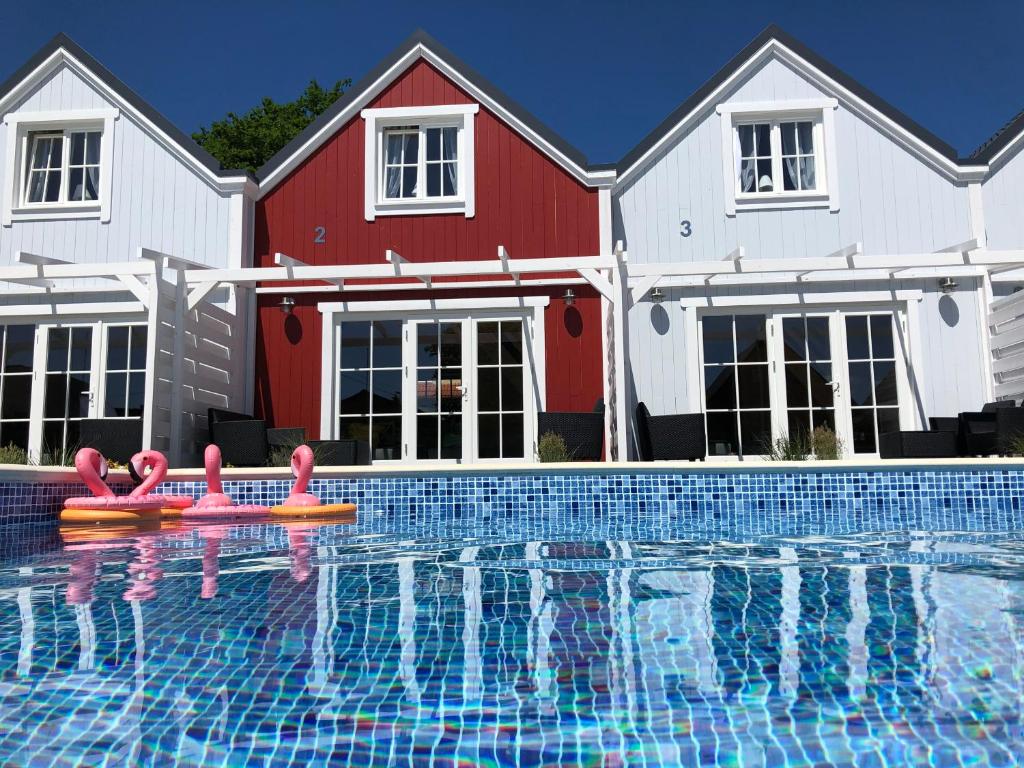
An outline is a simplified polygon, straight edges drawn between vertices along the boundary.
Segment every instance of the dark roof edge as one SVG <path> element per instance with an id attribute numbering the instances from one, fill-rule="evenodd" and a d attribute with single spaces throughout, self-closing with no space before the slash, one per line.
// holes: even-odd
<path id="1" fill-rule="evenodd" d="M 633 165 L 702 101 L 725 81 L 762 47 L 772 40 L 779 42 L 845 88 L 856 95 L 950 161 L 959 164 L 976 164 L 977 160 L 973 158 L 961 158 L 956 150 L 917 122 L 776 25 L 772 24 L 767 27 L 679 106 L 674 110 L 652 131 L 616 163 L 617 172 L 622 173 Z"/>
<path id="2" fill-rule="evenodd" d="M 270 159 L 255 173 L 258 179 L 263 180 L 285 163 L 298 149 L 351 105 L 359 101 L 373 84 L 416 46 L 421 44 L 437 55 L 469 81 L 473 86 L 488 96 L 586 172 L 614 169 L 615 164 L 590 164 L 583 153 L 530 112 L 422 29 L 417 29 L 331 106 Z"/>
<path id="3" fill-rule="evenodd" d="M 976 163 L 989 163 L 1004 149 L 1015 141 L 1024 130 L 1024 110 L 1019 112 L 987 139 L 976 149 L 971 154 L 969 159 Z"/>
<path id="4" fill-rule="evenodd" d="M 0 85 L 0 97 L 5 96 L 52 55 L 57 50 L 64 49 L 81 62 L 120 97 L 171 137 L 177 143 L 206 168 L 220 178 L 243 176 L 255 181 L 254 175 L 245 169 L 223 169 L 218 161 L 197 143 L 74 41 L 64 33 L 58 33 L 42 47 L 23 65 Z"/>

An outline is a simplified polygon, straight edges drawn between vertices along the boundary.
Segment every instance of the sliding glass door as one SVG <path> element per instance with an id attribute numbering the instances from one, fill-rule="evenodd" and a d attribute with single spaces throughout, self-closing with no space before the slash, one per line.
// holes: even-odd
<path id="1" fill-rule="evenodd" d="M 758 456 L 766 453 L 771 442 L 781 436 L 808 436 L 817 428 L 826 428 L 838 434 L 846 455 L 877 453 L 877 435 L 901 428 L 901 407 L 907 399 L 905 354 L 901 352 L 898 315 L 891 310 L 854 311 L 827 309 L 813 312 L 761 312 L 703 315 L 700 323 L 702 387 L 709 456 Z"/>
<path id="2" fill-rule="evenodd" d="M 17 447 L 27 451 L 29 444 L 34 363 L 35 324 L 0 326 L 0 445 Z"/>
<path id="3" fill-rule="evenodd" d="M 492 316 L 478 312 L 468 316 L 418 315 L 367 319 L 342 317 L 337 326 L 336 422 L 332 425 L 334 437 L 367 440 L 374 461 L 461 462 L 527 458 L 533 452 L 535 404 L 532 394 L 532 368 L 526 345 L 528 322 L 524 317 Z"/>

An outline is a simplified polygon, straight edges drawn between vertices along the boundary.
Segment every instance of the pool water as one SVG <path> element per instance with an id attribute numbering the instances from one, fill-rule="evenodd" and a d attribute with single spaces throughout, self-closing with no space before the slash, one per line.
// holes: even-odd
<path id="1" fill-rule="evenodd" d="M 156 531 L 62 536 L 55 530 L 8 552 L 0 564 L 0 760 L 5 765 L 640 765 L 1014 765 L 1024 752 L 1024 531 L 820 533 L 788 536 L 593 540 L 579 534 L 543 538 L 452 529 L 443 535 L 373 534 L 345 525 L 196 525 Z"/>

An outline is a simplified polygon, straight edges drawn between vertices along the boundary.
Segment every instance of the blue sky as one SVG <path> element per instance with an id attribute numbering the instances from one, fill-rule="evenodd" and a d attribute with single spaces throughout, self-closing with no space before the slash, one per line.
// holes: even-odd
<path id="1" fill-rule="evenodd" d="M 52 0 L 48 3 L 4 3 L 0 11 L 0 70 L 4 79 L 58 30 L 67 33 L 184 130 L 191 131 L 231 110 L 244 111 L 265 95 L 280 100 L 294 98 L 311 77 L 325 83 L 344 77 L 360 78 L 417 27 L 425 29 L 597 162 L 616 161 L 767 24 L 778 24 L 962 152 L 971 151 L 1024 106 L 1024 47 L 1019 43 L 1024 25 L 1024 2 L 1000 2 L 770 2 L 534 2 L 342 2 L 171 0 L 165 3 Z"/>

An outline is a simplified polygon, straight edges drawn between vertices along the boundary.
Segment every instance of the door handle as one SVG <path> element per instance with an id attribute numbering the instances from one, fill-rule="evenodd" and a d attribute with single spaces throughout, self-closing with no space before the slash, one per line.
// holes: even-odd
<path id="1" fill-rule="evenodd" d="M 836 381 L 829 381 L 825 383 L 832 388 L 834 394 L 838 393 L 840 389 L 840 382 Z"/>

